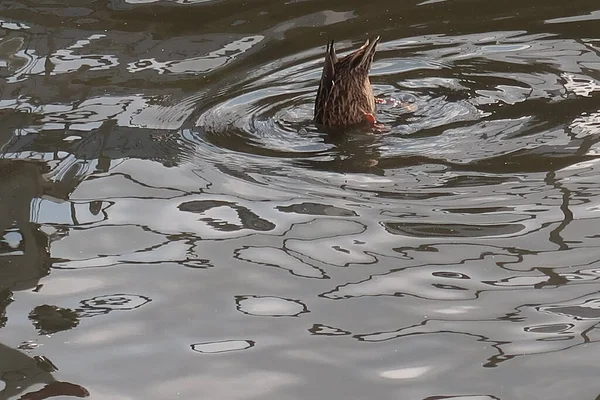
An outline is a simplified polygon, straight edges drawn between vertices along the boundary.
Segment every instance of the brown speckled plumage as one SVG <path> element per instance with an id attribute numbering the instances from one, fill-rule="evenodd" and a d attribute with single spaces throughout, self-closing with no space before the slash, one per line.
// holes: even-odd
<path id="1" fill-rule="evenodd" d="M 368 39 L 359 49 L 338 60 L 334 47 L 333 41 L 328 44 L 325 57 L 325 62 L 320 83 L 315 102 L 314 118 L 316 123 L 330 127 L 340 127 L 358 124 L 369 120 L 369 114 L 374 120 L 375 110 L 375 99 L 368 75 L 379 38 L 377 36 L 371 43 Z"/>

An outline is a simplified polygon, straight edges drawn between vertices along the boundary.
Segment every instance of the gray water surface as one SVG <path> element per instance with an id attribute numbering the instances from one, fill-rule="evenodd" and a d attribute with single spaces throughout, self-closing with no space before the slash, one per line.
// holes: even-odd
<path id="1" fill-rule="evenodd" d="M 469 399 L 595 399 L 600 392 L 597 381 L 600 329 L 600 4 L 593 1 L 399 1 L 78 0 L 1 0 L 0 13 L 0 399 L 41 399 L 53 396 L 122 399 L 304 400 L 309 399 Z M 376 97 L 393 101 L 380 106 L 377 117 L 390 131 L 381 135 L 354 131 L 340 137 L 329 136 L 310 121 L 327 41 L 333 39 L 341 55 L 376 34 L 382 37 L 371 73 Z"/>

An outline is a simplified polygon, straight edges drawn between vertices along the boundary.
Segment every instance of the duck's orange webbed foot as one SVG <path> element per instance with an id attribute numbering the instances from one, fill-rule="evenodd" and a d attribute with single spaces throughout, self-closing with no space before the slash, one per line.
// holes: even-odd
<path id="1" fill-rule="evenodd" d="M 373 114 L 374 113 L 363 113 L 365 114 L 365 118 L 372 127 L 373 128 L 373 132 L 378 133 L 384 133 L 389 132 L 389 131 L 388 127 L 387 129 L 384 124 L 378 122 Z"/>
<path id="2" fill-rule="evenodd" d="M 375 125 L 377 122 L 375 117 L 373 113 L 366 113 L 365 111 L 364 115 L 367 122 L 371 125 Z"/>

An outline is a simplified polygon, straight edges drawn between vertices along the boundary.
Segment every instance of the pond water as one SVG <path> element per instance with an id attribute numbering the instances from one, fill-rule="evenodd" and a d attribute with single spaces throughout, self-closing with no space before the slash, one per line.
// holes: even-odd
<path id="1" fill-rule="evenodd" d="M 594 1 L 391 1 L 151 0 L 1 0 L 0 11 L 0 399 L 89 398 L 95 399 L 470 399 L 596 399 L 600 392 L 597 382 L 600 323 L 600 5 Z M 341 55 L 377 35 L 381 36 L 371 74 L 376 97 L 386 100 L 376 115 L 389 132 L 329 136 L 311 122 L 326 43 L 333 38 Z"/>

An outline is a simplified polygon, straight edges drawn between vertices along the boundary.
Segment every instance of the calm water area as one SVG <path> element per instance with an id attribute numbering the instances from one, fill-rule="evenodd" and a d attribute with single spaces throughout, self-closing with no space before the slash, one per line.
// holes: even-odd
<path id="1" fill-rule="evenodd" d="M 337 400 L 595 400 L 600 396 L 600 1 L 374 0 L 0 0 L 0 400 L 74 399 Z M 344 135 L 330 136 L 311 121 L 327 41 L 335 39 L 338 54 L 345 54 L 378 34 L 381 38 L 370 75 L 376 97 L 382 99 L 376 114 L 387 133 L 349 131 Z"/>

